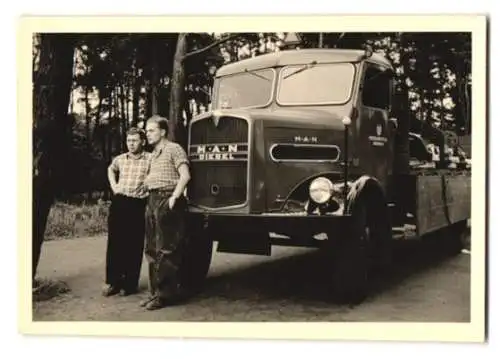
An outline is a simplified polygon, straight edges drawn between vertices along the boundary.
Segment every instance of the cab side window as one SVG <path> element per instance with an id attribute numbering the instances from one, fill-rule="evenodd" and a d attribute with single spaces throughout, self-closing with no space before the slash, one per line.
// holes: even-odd
<path id="1" fill-rule="evenodd" d="M 368 66 L 365 73 L 364 82 L 362 93 L 362 99 L 363 105 L 379 109 L 388 110 L 390 107 L 391 85 L 391 77 L 388 71 L 384 71 L 374 66 Z"/>

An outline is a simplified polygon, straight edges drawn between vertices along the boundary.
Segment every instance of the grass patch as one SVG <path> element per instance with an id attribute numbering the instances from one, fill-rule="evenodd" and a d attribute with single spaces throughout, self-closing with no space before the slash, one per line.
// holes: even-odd
<path id="1" fill-rule="evenodd" d="M 107 225 L 109 209 L 109 202 L 101 201 L 95 204 L 83 204 L 79 205 L 69 204 L 62 202 L 56 202 L 52 207 L 47 220 L 47 225 L 45 235 L 45 240 L 49 240 L 69 238 L 74 238 L 100 235 L 107 232 Z"/>
<path id="2" fill-rule="evenodd" d="M 48 279 L 38 279 L 35 287 L 34 287 L 32 292 L 33 296 L 33 301 L 36 302 L 48 300 L 61 295 L 67 293 L 71 291 L 69 287 L 65 282 L 61 281 L 56 281 Z"/>

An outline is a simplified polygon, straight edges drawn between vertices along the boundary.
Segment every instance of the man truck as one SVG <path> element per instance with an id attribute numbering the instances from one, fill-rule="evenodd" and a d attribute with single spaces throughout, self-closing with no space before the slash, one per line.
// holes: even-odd
<path id="1" fill-rule="evenodd" d="M 410 111 L 397 100 L 395 69 L 385 57 L 370 50 L 306 49 L 283 51 L 247 59 L 220 67 L 215 75 L 211 110 L 192 118 L 188 131 L 188 152 L 192 175 L 187 191 L 189 206 L 189 242 L 183 269 L 183 282 L 186 288 L 199 288 L 208 272 L 214 241 L 219 252 L 270 255 L 274 245 L 314 247 L 322 250 L 332 295 L 352 302 L 365 298 L 371 274 L 390 265 L 392 241 L 424 237 L 432 233 L 440 233 L 436 240 L 446 241 L 453 251 L 460 250 L 460 240 L 466 232 L 471 207 L 470 169 L 460 166 L 448 169 L 445 151 L 441 151 L 439 161 L 433 161 L 425 139 L 409 131 Z"/>

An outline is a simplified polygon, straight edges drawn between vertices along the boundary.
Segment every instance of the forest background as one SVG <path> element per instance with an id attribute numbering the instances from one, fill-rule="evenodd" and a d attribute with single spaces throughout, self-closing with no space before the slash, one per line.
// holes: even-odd
<path id="1" fill-rule="evenodd" d="M 43 193 L 43 200 L 34 220 L 46 222 L 45 239 L 84 237 L 104 233 L 107 228 L 107 211 L 110 194 L 106 170 L 113 157 L 125 150 L 125 133 L 130 127 L 139 125 L 151 115 L 157 113 L 169 119 L 173 139 L 184 145 L 186 141 L 186 127 L 193 116 L 211 109 L 211 92 L 215 72 L 220 66 L 246 58 L 291 48 L 342 48 L 361 49 L 371 46 L 374 51 L 383 53 L 392 62 L 397 74 L 397 92 L 403 108 L 411 117 L 411 130 L 419 133 L 428 125 L 456 134 L 461 146 L 470 156 L 471 114 L 471 33 L 384 33 L 363 33 L 127 33 L 33 34 L 33 158 L 34 192 Z"/>

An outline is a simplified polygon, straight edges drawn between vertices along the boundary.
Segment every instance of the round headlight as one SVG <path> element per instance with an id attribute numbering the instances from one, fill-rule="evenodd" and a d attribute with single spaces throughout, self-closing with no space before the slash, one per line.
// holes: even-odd
<path id="1" fill-rule="evenodd" d="M 311 183 L 309 187 L 309 193 L 310 197 L 315 203 L 319 204 L 323 204 L 327 202 L 331 198 L 334 188 L 333 183 L 328 179 L 324 177 L 315 178 Z"/>

